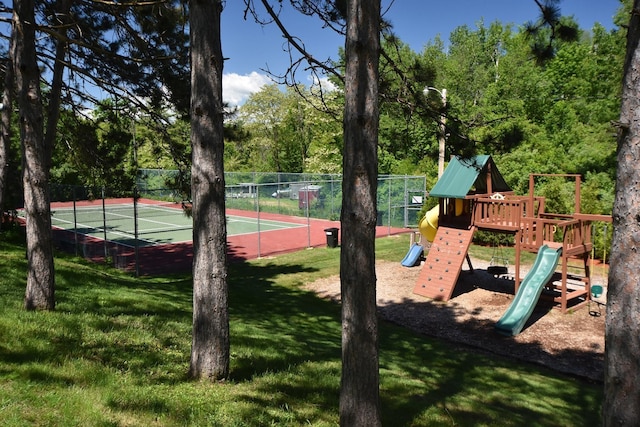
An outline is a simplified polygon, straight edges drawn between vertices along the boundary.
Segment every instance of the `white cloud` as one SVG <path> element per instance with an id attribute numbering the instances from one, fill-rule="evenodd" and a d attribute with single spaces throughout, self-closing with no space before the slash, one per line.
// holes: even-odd
<path id="1" fill-rule="evenodd" d="M 309 75 L 307 79 L 308 79 L 312 88 L 320 87 L 324 91 L 331 92 L 337 89 L 337 88 L 327 77 L 323 77 L 319 79 L 314 75 Z"/>
<path id="2" fill-rule="evenodd" d="M 261 90 L 261 88 L 265 85 L 273 83 L 266 75 L 260 74 L 254 71 L 247 75 L 240 75 L 235 73 L 223 74 L 223 101 L 233 106 L 241 105 L 250 95 Z"/>

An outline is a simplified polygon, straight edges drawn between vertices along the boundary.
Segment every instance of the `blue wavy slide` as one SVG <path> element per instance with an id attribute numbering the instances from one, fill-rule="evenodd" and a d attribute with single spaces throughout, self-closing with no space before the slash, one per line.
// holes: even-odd
<path id="1" fill-rule="evenodd" d="M 523 280 L 513 301 L 507 310 L 495 325 L 497 332 L 509 336 L 514 336 L 520 333 L 532 313 L 545 285 L 546 285 L 554 273 L 561 254 L 561 248 L 556 250 L 543 245 L 539 250 L 534 264 L 532 268 Z"/>
<path id="2" fill-rule="evenodd" d="M 402 261 L 401 264 L 406 267 L 413 267 L 419 264 L 421 258 L 423 254 L 423 246 L 415 242 L 410 248 L 408 252 Z"/>

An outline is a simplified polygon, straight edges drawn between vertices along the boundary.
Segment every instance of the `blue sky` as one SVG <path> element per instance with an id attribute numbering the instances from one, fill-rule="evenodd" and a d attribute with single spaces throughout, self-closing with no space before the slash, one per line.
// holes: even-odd
<path id="1" fill-rule="evenodd" d="M 446 42 L 451 31 L 464 24 L 474 29 L 482 19 L 486 25 L 497 20 L 504 24 L 512 23 L 517 26 L 536 19 L 539 11 L 533 0 L 382 0 L 382 8 L 386 13 L 385 18 L 392 23 L 395 33 L 416 52 L 422 51 L 423 46 L 439 35 Z M 222 41 L 223 55 L 228 59 L 224 65 L 223 94 L 226 101 L 238 105 L 245 101 L 250 94 L 259 90 L 262 85 L 272 83 L 262 69 L 269 68 L 274 74 L 283 73 L 289 64 L 289 58 L 282 48 L 283 39 L 275 24 L 263 27 L 253 22 L 252 18 L 243 21 L 244 0 L 227 0 L 222 15 Z M 344 40 L 328 29 L 323 29 L 320 22 L 290 11 L 290 7 L 287 0 L 282 2 L 289 8 L 284 10 L 282 19 L 289 32 L 301 38 L 310 52 L 320 59 L 337 58 L 338 48 L 344 45 Z M 620 0 L 562 0 L 560 5 L 563 15 L 573 15 L 582 29 L 591 29 L 596 22 L 613 29 L 613 17 L 620 5 Z M 259 0 L 255 4 L 261 7 Z"/>

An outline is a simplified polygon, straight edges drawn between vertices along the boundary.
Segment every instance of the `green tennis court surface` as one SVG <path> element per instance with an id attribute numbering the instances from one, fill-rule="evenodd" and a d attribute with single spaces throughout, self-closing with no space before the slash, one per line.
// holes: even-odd
<path id="1" fill-rule="evenodd" d="M 107 205 L 104 210 L 96 207 L 52 208 L 52 226 L 100 239 L 104 239 L 123 245 L 135 246 L 136 234 L 140 246 L 187 242 L 192 240 L 192 219 L 186 215 L 179 205 L 174 204 L 165 206 L 159 205 L 138 203 L 135 210 L 133 204 Z M 263 219 L 258 220 L 254 218 L 230 215 L 227 218 L 227 235 L 231 236 L 276 230 L 304 227 L 304 225 L 280 221 Z"/>

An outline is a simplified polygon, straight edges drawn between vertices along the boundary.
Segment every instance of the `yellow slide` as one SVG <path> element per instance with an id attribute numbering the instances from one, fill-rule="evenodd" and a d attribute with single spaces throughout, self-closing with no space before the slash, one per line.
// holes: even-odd
<path id="1" fill-rule="evenodd" d="M 438 226 L 439 206 L 435 206 L 435 207 L 429 210 L 420 222 L 418 227 L 421 234 L 423 236 L 428 240 L 426 241 L 432 242 L 435 238 Z"/>

